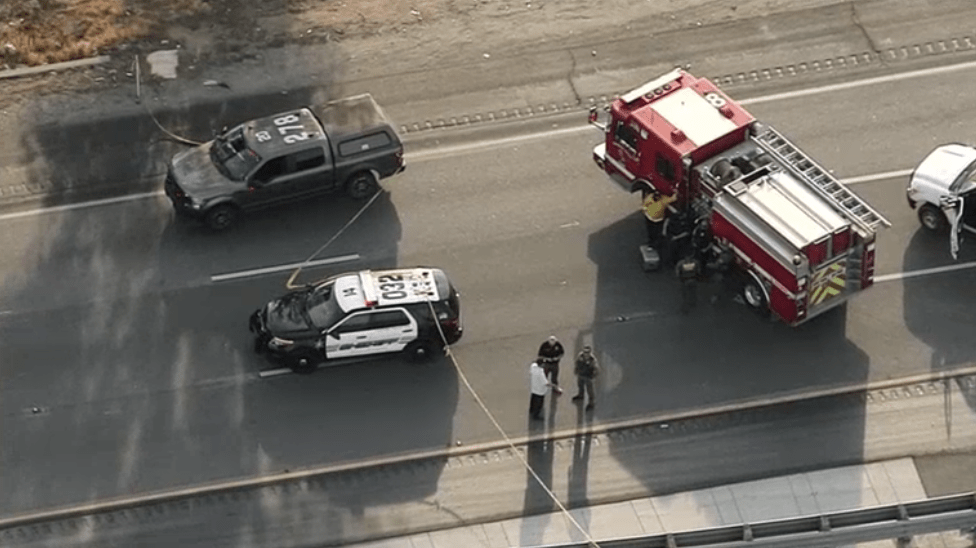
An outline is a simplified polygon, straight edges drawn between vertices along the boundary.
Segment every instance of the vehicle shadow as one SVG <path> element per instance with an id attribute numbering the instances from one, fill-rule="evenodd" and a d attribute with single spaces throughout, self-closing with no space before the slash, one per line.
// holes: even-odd
<path id="1" fill-rule="evenodd" d="M 185 142 L 203 142 L 209 140 L 224 127 L 262 116 L 332 98 L 328 87 L 307 87 L 283 93 L 271 90 L 244 95 L 223 90 L 202 95 L 198 92 L 177 96 L 163 84 L 146 89 L 147 95 L 141 103 L 133 104 L 134 97 L 120 99 L 125 107 L 108 115 L 91 112 L 83 99 L 77 99 L 78 105 L 62 98 L 43 98 L 28 109 L 26 117 L 35 120 L 29 131 L 22 133 L 16 157 L 12 159 L 12 164 L 26 166 L 25 170 L 11 172 L 22 173 L 23 181 L 18 181 L 42 192 L 47 206 L 83 199 L 123 195 L 160 190 L 168 161 L 173 155 L 190 145 Z M 8 186 L 15 181 L 4 181 Z"/>
<path id="2" fill-rule="evenodd" d="M 642 272 L 637 247 L 644 239 L 643 219 L 636 213 L 590 235 L 588 253 L 597 269 L 595 317 L 591 335 L 601 366 L 596 421 L 627 419 L 627 409 L 642 409 L 646 415 L 671 415 L 708 407 L 745 405 L 756 410 L 711 414 L 643 430 L 635 436 L 609 436 L 610 452 L 641 483 L 640 491 L 630 495 L 657 495 L 858 462 L 863 458 L 864 406 L 859 400 L 817 400 L 770 407 L 756 402 L 819 389 L 863 383 L 868 378 L 869 357 L 846 337 L 846 307 L 840 307 L 795 328 L 755 315 L 718 285 L 700 284 L 696 306 L 686 314 L 681 313 L 681 290 L 673 271 Z M 590 483 L 590 499 L 614 499 L 615 493 L 601 491 L 598 483 Z M 714 507 L 714 501 L 702 501 L 702 507 Z M 827 416 L 839 422 L 817 422 Z"/>
<path id="3" fill-rule="evenodd" d="M 911 333 L 931 349 L 931 371 L 939 373 L 950 373 L 954 370 L 976 364 L 976 339 L 972 334 L 972 321 L 976 300 L 972 290 L 976 282 L 976 272 L 972 268 L 923 276 L 907 277 L 903 280 L 904 323 Z M 930 234 L 920 228 L 912 237 L 906 248 L 902 271 L 907 273 L 939 266 L 976 262 L 976 247 L 971 236 L 960 242 L 958 261 L 953 261 L 949 253 L 948 237 L 943 234 Z M 976 409 L 976 392 L 959 378 L 957 386 L 970 408 Z"/>
<path id="4" fill-rule="evenodd" d="M 450 441 L 458 395 L 455 371 L 441 359 L 420 367 L 392 358 L 318 372 L 308 377 L 258 378 L 258 371 L 269 366 L 253 352 L 246 322 L 251 311 L 284 292 L 290 270 L 217 282 L 213 275 L 299 262 L 312 257 L 364 204 L 333 196 L 247 216 L 238 227 L 217 235 L 191 223 L 178 222 L 163 197 L 138 200 L 110 206 L 30 216 L 12 225 L 1 238 L 12 260 L 2 273 L 0 332 L 0 372 L 4 381 L 0 401 L 0 430 L 18 442 L 0 447 L 0 484 L 5 485 L 0 514 L 7 515 L 300 468 L 445 447 Z M 153 162 L 162 162 L 160 151 L 139 145 L 148 126 L 135 120 L 104 144 L 90 137 L 100 129 L 42 127 L 23 138 L 36 157 L 30 176 L 39 180 L 66 173 L 56 184 L 66 189 L 91 187 L 92 179 L 151 175 Z M 305 270 L 300 283 L 347 270 L 397 266 L 401 227 L 397 210 L 385 192 L 322 254 L 359 256 L 357 260 Z M 338 538 L 393 501 L 420 501 L 435 490 L 444 462 L 433 462 L 416 471 L 400 488 L 379 486 L 325 499 L 343 520 L 329 523 L 310 520 L 290 533 L 305 540 L 323 534 Z M 281 516 L 256 501 L 249 510 L 232 518 L 241 538 L 261 544 L 260 524 Z M 188 127 L 207 117 L 194 105 L 181 114 Z M 249 108 L 275 110 L 269 96 L 248 98 Z M 63 138 L 84 141 L 83 154 L 63 147 Z M 313 507 L 313 501 L 298 498 L 296 512 Z M 308 100 L 294 93 L 287 98 L 288 106 Z M 47 205 L 60 202 L 53 194 Z"/>

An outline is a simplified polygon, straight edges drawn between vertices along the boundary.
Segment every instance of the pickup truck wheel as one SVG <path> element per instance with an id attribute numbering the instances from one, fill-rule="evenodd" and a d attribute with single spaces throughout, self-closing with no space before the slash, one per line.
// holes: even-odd
<path id="1" fill-rule="evenodd" d="M 352 198 L 358 200 L 363 200 L 368 198 L 375 194 L 379 187 L 377 179 L 372 172 L 365 171 L 355 174 L 349 179 L 346 185 L 346 192 Z"/>
<path id="2" fill-rule="evenodd" d="M 942 232 L 947 229 L 948 223 L 944 214 L 939 208 L 931 204 L 924 204 L 919 208 L 918 213 L 919 222 L 923 228 L 930 232 Z"/>
<path id="3" fill-rule="evenodd" d="M 225 230 L 234 224 L 237 219 L 239 213 L 236 207 L 226 204 L 213 207 L 205 214 L 205 221 L 209 228 L 215 231 L 220 231 Z"/>
<path id="4" fill-rule="evenodd" d="M 301 352 L 289 357 L 288 363 L 293 372 L 305 375 L 313 373 L 318 368 L 319 362 L 318 358 L 311 352 Z"/>
<path id="5" fill-rule="evenodd" d="M 421 363 L 429 361 L 433 356 L 435 350 L 435 346 L 431 341 L 419 339 L 408 344 L 404 351 L 410 362 L 417 363 Z"/>

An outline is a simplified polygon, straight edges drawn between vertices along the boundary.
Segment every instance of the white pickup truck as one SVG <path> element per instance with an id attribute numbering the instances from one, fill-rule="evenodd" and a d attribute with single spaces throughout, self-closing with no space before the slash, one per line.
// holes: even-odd
<path id="1" fill-rule="evenodd" d="M 962 144 L 947 144 L 938 147 L 925 157 L 912 173 L 907 191 L 908 204 L 917 212 L 922 227 L 933 232 L 948 232 L 950 236 L 950 251 L 955 260 L 958 256 L 959 237 L 963 230 L 976 235 L 976 148 Z"/>

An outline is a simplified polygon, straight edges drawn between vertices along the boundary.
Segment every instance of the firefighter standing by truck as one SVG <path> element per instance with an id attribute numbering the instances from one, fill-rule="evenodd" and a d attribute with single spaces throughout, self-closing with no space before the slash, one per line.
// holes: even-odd
<path id="1" fill-rule="evenodd" d="M 648 240 L 648 245 L 655 249 L 661 257 L 662 261 L 666 262 L 666 257 L 669 247 L 664 237 L 664 227 L 669 205 L 677 200 L 677 192 L 667 197 L 657 190 L 645 190 L 642 208 L 645 218 Z"/>

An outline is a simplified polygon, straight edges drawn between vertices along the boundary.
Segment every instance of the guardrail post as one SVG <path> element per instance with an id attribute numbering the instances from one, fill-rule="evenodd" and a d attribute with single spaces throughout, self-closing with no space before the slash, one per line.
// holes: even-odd
<path id="1" fill-rule="evenodd" d="M 910 548 L 912 541 L 912 536 L 901 536 L 896 538 L 896 548 Z M 907 508 L 903 504 L 899 504 L 898 507 L 899 521 L 907 522 L 909 519 Z"/>

